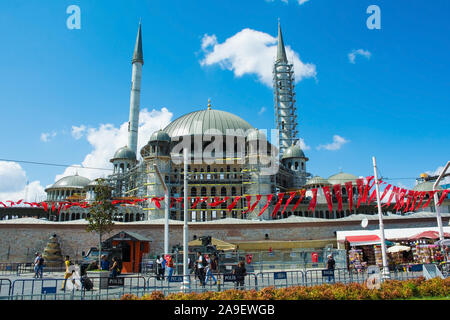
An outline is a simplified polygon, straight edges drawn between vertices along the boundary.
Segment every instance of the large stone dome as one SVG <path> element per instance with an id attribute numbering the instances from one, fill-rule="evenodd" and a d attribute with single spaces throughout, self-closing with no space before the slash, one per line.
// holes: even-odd
<path id="1" fill-rule="evenodd" d="M 219 110 L 207 109 L 189 113 L 178 118 L 169 124 L 164 130 L 171 138 L 189 135 L 198 135 L 206 133 L 215 134 L 219 133 L 225 135 L 228 129 L 229 130 L 243 129 L 242 135 L 245 135 L 247 130 L 252 129 L 254 127 L 238 116 L 228 112 Z"/>
<path id="2" fill-rule="evenodd" d="M 358 177 L 352 174 L 341 172 L 342 173 L 335 174 L 329 177 L 328 180 L 331 184 L 345 184 L 345 182 L 352 182 L 352 184 L 356 184 L 356 179 L 357 181 Z"/>
<path id="3" fill-rule="evenodd" d="M 300 146 L 296 144 L 291 146 L 286 149 L 282 157 L 282 159 L 295 158 L 306 158 L 304 153 Z"/>
<path id="4" fill-rule="evenodd" d="M 126 146 L 119 148 L 115 153 L 113 158 L 110 161 L 118 159 L 135 160 L 136 160 L 136 156 L 135 152 L 128 147 L 129 146 Z"/>
<path id="5" fill-rule="evenodd" d="M 87 186 L 90 182 L 91 181 L 87 178 L 83 177 L 76 174 L 77 175 L 63 177 L 56 182 L 49 188 L 47 189 L 64 188 L 83 188 Z"/>

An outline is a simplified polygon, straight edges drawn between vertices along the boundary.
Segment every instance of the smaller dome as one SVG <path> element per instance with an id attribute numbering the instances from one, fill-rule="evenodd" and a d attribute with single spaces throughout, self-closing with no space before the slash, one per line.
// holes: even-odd
<path id="1" fill-rule="evenodd" d="M 288 148 L 287 148 L 283 154 L 282 159 L 293 158 L 306 158 L 304 153 L 300 146 L 298 145 L 293 145 Z"/>
<path id="2" fill-rule="evenodd" d="M 330 185 L 330 182 L 328 180 L 323 178 L 319 176 L 316 176 L 310 179 L 306 182 L 305 186 L 318 185 Z"/>
<path id="3" fill-rule="evenodd" d="M 120 159 L 136 160 L 136 156 L 135 152 L 131 150 L 128 146 L 124 146 L 124 147 L 119 148 L 115 153 L 113 158 L 110 161 L 112 162 L 113 160 Z"/>
<path id="4" fill-rule="evenodd" d="M 249 141 L 253 141 L 258 140 L 266 141 L 267 139 L 266 135 L 261 131 L 257 129 L 253 129 L 255 130 L 251 130 L 248 134 L 246 138 L 248 142 Z"/>
<path id="5" fill-rule="evenodd" d="M 149 142 L 159 141 L 170 142 L 171 140 L 170 136 L 164 131 L 160 130 L 159 130 L 155 132 L 150 136 Z"/>
<path id="6" fill-rule="evenodd" d="M 413 191 L 433 191 L 433 188 L 434 182 L 428 181 L 424 182 L 422 182 L 414 186 Z M 442 187 L 438 185 L 436 189 L 437 190 L 442 190 Z"/>
<path id="7" fill-rule="evenodd" d="M 49 188 L 47 189 L 64 188 L 83 188 L 87 186 L 90 182 L 91 181 L 87 178 L 77 175 L 63 177 L 56 182 Z"/>
<path id="8" fill-rule="evenodd" d="M 342 172 L 337 174 L 336 174 L 329 177 L 328 180 L 331 184 L 345 184 L 345 182 L 350 182 L 350 181 L 354 184 L 356 184 L 356 180 L 359 179 L 358 177 L 352 174 Z"/>

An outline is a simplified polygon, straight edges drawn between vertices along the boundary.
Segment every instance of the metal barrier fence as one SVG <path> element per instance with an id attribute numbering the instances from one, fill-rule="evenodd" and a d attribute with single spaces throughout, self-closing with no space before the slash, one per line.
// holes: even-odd
<path id="1" fill-rule="evenodd" d="M 8 296 L 9 297 L 11 292 L 12 284 L 11 280 L 10 279 L 0 278 L 0 297 Z"/>
<path id="2" fill-rule="evenodd" d="M 30 273 L 34 273 L 34 267 L 32 263 L 0 263 L 0 276 L 11 275 L 18 275 Z M 64 272 L 65 270 L 64 264 L 60 263 L 62 264 L 57 266 L 52 266 L 52 267 L 44 265 L 43 269 L 44 273 Z"/>
<path id="3" fill-rule="evenodd" d="M 161 279 L 155 275 L 147 276 L 131 276 L 123 275 L 116 278 L 100 277 L 89 277 L 94 286 L 94 290 L 87 290 L 82 286 L 78 288 L 66 285 L 66 290 L 61 290 L 64 280 L 60 278 L 28 279 L 18 279 L 14 281 L 4 278 L 0 280 L 0 299 L 17 300 L 103 300 L 119 299 L 126 294 L 131 294 L 142 296 L 158 290 L 165 294 L 182 292 L 184 275 L 174 275 L 169 279 L 168 275 Z M 247 273 L 241 287 L 236 280 L 235 274 L 227 273 L 214 274 L 215 280 L 209 278 L 204 286 L 194 273 L 185 277 L 189 279 L 189 292 L 222 291 L 234 288 L 248 290 L 252 289 L 259 290 L 266 287 L 275 287 L 280 288 L 294 286 L 312 286 L 327 283 L 364 283 L 373 272 L 380 272 L 379 268 L 373 267 L 370 271 L 360 272 L 339 268 L 334 270 L 318 269 L 312 269 L 304 271 L 297 271 L 291 270 L 271 272 Z M 417 268 L 410 270 L 407 268 L 390 271 L 390 280 L 405 280 L 417 278 L 423 276 L 423 272 Z M 443 264 L 441 268 L 448 268 L 450 264 Z"/>

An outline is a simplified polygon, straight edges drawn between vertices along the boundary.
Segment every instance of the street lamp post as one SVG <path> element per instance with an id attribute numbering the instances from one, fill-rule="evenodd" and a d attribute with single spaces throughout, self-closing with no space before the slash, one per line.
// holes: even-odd
<path id="1" fill-rule="evenodd" d="M 164 198 L 165 214 L 164 235 L 164 255 L 169 254 L 169 191 L 167 185 L 166 185 L 164 180 L 162 177 L 157 165 L 155 164 L 154 163 L 154 168 L 161 183 L 163 187 L 165 195 Z"/>
<path id="2" fill-rule="evenodd" d="M 444 240 L 444 235 L 442 221 L 440 213 L 440 208 L 438 205 L 438 197 L 437 192 L 434 192 L 434 202 L 436 213 L 437 221 L 439 232 L 439 236 L 441 241 Z M 448 161 L 444 169 L 441 173 L 436 181 L 434 182 L 433 187 L 433 191 L 436 191 L 437 186 L 438 186 L 440 181 L 445 174 L 450 165 L 450 161 Z"/>
<path id="3" fill-rule="evenodd" d="M 386 249 L 385 239 L 384 228 L 380 198 L 379 185 L 377 173 L 376 160 L 373 156 L 373 160 L 374 174 L 376 191 L 377 201 L 379 220 L 379 225 L 381 242 L 382 256 L 382 263 L 383 269 L 382 276 L 385 280 L 390 278 L 387 260 Z"/>
<path id="4" fill-rule="evenodd" d="M 185 292 L 190 289 L 190 282 L 188 264 L 188 249 L 189 251 L 188 244 L 188 149 L 184 147 L 183 151 L 184 155 L 184 163 L 183 161 L 184 169 L 184 193 L 183 197 L 184 211 L 183 238 L 183 284 L 180 291 Z"/>

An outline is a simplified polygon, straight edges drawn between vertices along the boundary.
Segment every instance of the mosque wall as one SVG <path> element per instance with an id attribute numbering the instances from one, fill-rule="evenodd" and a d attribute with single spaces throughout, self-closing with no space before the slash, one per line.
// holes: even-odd
<path id="1" fill-rule="evenodd" d="M 75 260 L 81 259 L 81 251 L 87 252 L 89 248 L 98 246 L 98 235 L 86 231 L 86 226 L 78 223 L 53 223 L 49 222 L 37 224 L 24 224 L 14 223 L 12 219 L 9 223 L 5 221 L 0 224 L 0 262 L 32 262 L 34 252 L 38 251 L 42 252 L 52 235 L 56 233 L 60 243 L 63 255 L 68 255 Z M 214 224 L 194 223 L 189 225 L 189 241 L 195 234 L 197 237 L 209 235 L 233 243 L 233 241 L 263 241 L 267 233 L 270 240 L 292 241 L 311 240 L 336 240 L 336 231 L 353 230 L 361 230 L 360 221 L 337 221 L 329 220 L 322 222 L 296 222 L 290 223 L 286 222 L 238 223 L 232 224 L 218 223 Z M 163 251 L 164 228 L 163 223 L 117 223 L 113 230 L 105 239 L 121 231 L 127 231 L 136 232 L 152 240 L 150 244 L 150 254 L 159 254 Z M 416 218 L 414 219 L 384 219 L 385 229 L 394 228 L 436 227 L 436 218 Z M 170 225 L 170 246 L 183 243 L 183 225 L 180 221 Z M 369 220 L 368 230 L 378 229 L 378 220 Z M 448 225 L 450 217 L 446 215 L 443 219 L 443 225 Z"/>

